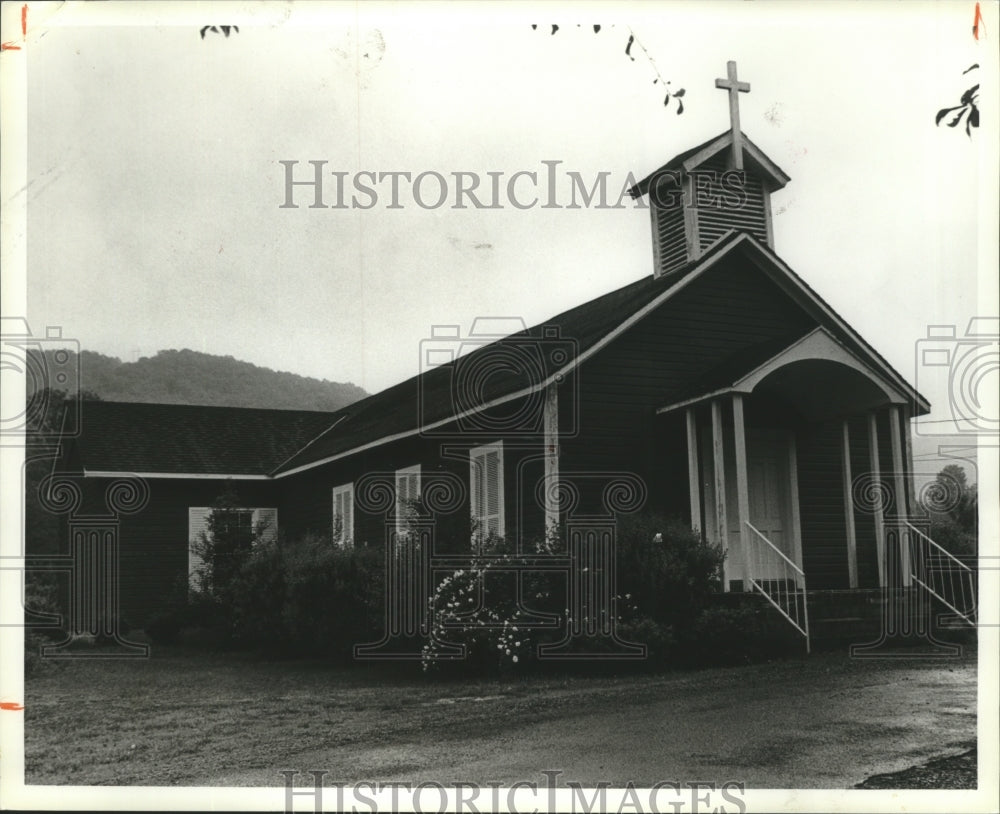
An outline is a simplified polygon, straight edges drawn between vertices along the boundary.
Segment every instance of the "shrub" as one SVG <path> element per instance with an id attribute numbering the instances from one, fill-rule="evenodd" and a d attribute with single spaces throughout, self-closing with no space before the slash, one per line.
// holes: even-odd
<path id="1" fill-rule="evenodd" d="M 543 613 L 564 624 L 565 589 L 552 574 L 525 569 L 510 571 L 512 566 L 525 565 L 524 552 L 518 553 L 502 538 L 492 535 L 481 541 L 469 567 L 456 570 L 438 583 L 429 601 L 432 624 L 431 638 L 422 650 L 422 666 L 425 671 L 433 669 L 493 675 L 525 670 L 536 661 L 537 644 L 561 638 L 564 627 L 539 627 Z M 559 547 L 558 532 L 554 532 L 545 539 L 529 545 L 529 553 L 554 553 Z M 465 647 L 465 658 L 460 660 L 451 655 L 456 645 Z"/>
<path id="2" fill-rule="evenodd" d="M 661 669 L 670 665 L 673 658 L 676 638 L 672 627 L 656 621 L 647 616 L 639 616 L 634 619 L 625 621 L 618 625 L 617 631 L 620 638 L 627 641 L 645 645 L 647 649 L 647 654 L 644 666 L 650 669 Z"/>
<path id="3" fill-rule="evenodd" d="M 381 552 L 373 549 L 337 547 L 327 537 L 308 535 L 300 540 L 289 540 L 282 537 L 257 543 L 219 596 L 229 609 L 234 643 L 280 655 L 312 655 L 348 659 L 353 655 L 353 645 L 379 638 L 384 612 L 382 585 L 383 558 Z"/>
<path id="4" fill-rule="evenodd" d="M 289 648 L 288 633 L 283 620 L 283 614 L 286 595 L 285 545 L 277 540 L 261 541 L 254 547 L 220 595 L 230 611 L 232 622 L 232 636 L 235 643 L 242 646 L 257 647 L 270 651 L 280 651 Z"/>
<path id="5" fill-rule="evenodd" d="M 198 646 L 222 646 L 231 642 L 232 621 L 229 607 L 217 597 L 206 592 L 192 590 L 185 599 L 178 601 L 170 608 L 150 621 L 144 629 L 154 644 L 184 644 Z"/>
<path id="6" fill-rule="evenodd" d="M 629 594 L 639 613 L 658 623 L 677 629 L 689 626 L 720 589 L 722 564 L 725 556 L 722 546 L 704 541 L 682 521 L 649 512 L 617 516 L 618 594 Z"/>
<path id="7" fill-rule="evenodd" d="M 41 647 L 65 639 L 66 631 L 58 628 L 41 628 L 26 626 L 24 632 L 24 671 L 26 676 L 46 672 L 54 668 L 55 662 L 51 659 L 45 659 L 41 654 Z M 58 590 L 53 574 L 33 573 L 29 571 L 25 574 L 24 593 L 24 609 L 37 613 L 56 614 L 62 613 L 58 600 Z"/>
<path id="8" fill-rule="evenodd" d="M 764 606 L 749 601 L 732 607 L 714 606 L 704 608 L 679 640 L 678 661 L 687 666 L 718 666 L 744 664 L 768 659 L 787 651 L 793 637 L 784 627 L 777 627 Z"/>
<path id="9" fill-rule="evenodd" d="M 295 653 L 320 654 L 342 660 L 352 659 L 354 645 L 377 640 L 383 631 L 384 607 L 384 556 L 381 550 L 366 547 L 352 548 L 336 547 L 325 537 L 309 536 L 284 550 L 283 570 L 284 582 L 281 621 L 291 649 Z"/>

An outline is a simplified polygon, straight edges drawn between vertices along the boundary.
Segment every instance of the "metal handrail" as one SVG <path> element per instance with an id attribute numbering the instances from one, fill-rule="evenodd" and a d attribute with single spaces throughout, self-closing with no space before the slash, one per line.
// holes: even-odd
<path id="1" fill-rule="evenodd" d="M 904 521 L 904 524 L 934 547 L 937 551 L 951 559 L 959 566 L 972 574 L 973 570 L 931 538 L 907 521 Z"/>
<path id="2" fill-rule="evenodd" d="M 792 568 L 801 576 L 804 578 L 804 573 L 800 567 L 791 560 L 776 546 L 765 536 L 749 522 L 746 522 L 746 526 L 752 531 L 777 554 Z"/>
<path id="3" fill-rule="evenodd" d="M 952 591 L 947 591 L 943 580 L 939 586 L 933 578 L 926 581 L 920 577 L 925 575 L 917 564 L 926 565 L 925 556 L 919 548 L 920 556 L 911 558 L 910 577 L 918 585 L 952 611 L 969 625 L 976 626 L 976 612 L 975 608 L 976 596 L 975 571 L 909 522 L 904 520 L 904 525 L 927 544 L 928 553 L 939 557 L 942 555 L 956 565 L 961 569 L 948 571 L 944 564 L 936 568 L 941 573 L 953 574 L 958 580 L 958 591 L 956 591 L 953 577 L 948 578 L 947 585 Z M 965 607 L 968 601 L 965 582 L 966 578 L 973 605 L 971 610 Z M 957 595 L 960 591 L 963 608 L 958 607 L 959 601 Z"/>
<path id="4" fill-rule="evenodd" d="M 801 580 L 802 614 L 802 625 L 799 624 L 798 603 L 797 596 L 799 589 L 797 584 L 793 592 L 785 589 L 784 595 L 793 597 L 795 606 L 794 619 L 790 611 L 791 606 L 786 602 L 785 608 L 775 599 L 760 580 L 754 576 L 749 551 L 746 552 L 746 564 L 748 580 L 751 586 L 756 588 L 767 601 L 776 608 L 789 623 L 805 637 L 807 655 L 811 650 L 811 642 L 809 630 L 808 604 L 805 574 L 801 568 L 792 561 L 771 541 L 750 523 L 744 523 L 759 540 L 767 544 L 771 551 L 778 555 L 786 566 L 799 576 Z M 783 593 L 779 590 L 776 595 L 780 599 Z"/>

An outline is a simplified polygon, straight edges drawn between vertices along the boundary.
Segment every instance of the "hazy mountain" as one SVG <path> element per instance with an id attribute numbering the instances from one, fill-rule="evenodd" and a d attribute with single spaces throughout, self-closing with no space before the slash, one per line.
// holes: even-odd
<path id="1" fill-rule="evenodd" d="M 38 386 L 48 386 L 73 392 L 80 386 L 108 401 L 175 403 L 311 410 L 336 410 L 368 395 L 354 384 L 328 381 L 262 367 L 227 356 L 218 356 L 185 349 L 160 351 L 156 355 L 129 362 L 90 351 L 62 356 L 63 351 L 44 351 L 44 363 L 36 356 L 29 366 L 29 383 Z M 65 380 L 55 378 L 63 371 L 67 374 Z"/>

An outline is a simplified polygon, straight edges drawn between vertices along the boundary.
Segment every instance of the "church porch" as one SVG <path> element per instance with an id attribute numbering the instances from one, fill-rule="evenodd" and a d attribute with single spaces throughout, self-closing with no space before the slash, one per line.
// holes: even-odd
<path id="1" fill-rule="evenodd" d="M 906 545 L 885 552 L 886 525 L 909 519 L 912 496 L 908 427 L 910 408 L 902 394 L 820 328 L 724 385 L 660 408 L 659 419 L 672 427 L 671 435 L 682 436 L 686 457 L 688 518 L 706 539 L 721 542 L 727 550 L 723 583 L 725 592 L 757 590 L 782 596 L 807 587 L 811 590 L 878 589 L 897 577 L 905 587 L 911 578 Z"/>

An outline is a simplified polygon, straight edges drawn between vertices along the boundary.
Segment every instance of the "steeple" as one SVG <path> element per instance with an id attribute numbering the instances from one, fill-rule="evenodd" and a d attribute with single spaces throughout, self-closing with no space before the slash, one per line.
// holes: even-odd
<path id="1" fill-rule="evenodd" d="M 791 179 L 745 136 L 740 127 L 739 94 L 750 92 L 750 83 L 738 81 L 736 62 L 727 63 L 727 78 L 715 80 L 716 87 L 728 91 L 731 129 L 676 156 L 642 180 L 630 191 L 634 198 L 649 194 L 653 239 L 654 277 L 670 272 L 701 256 L 704 251 L 731 230 L 746 231 L 773 249 L 770 194 L 784 186 Z"/>

